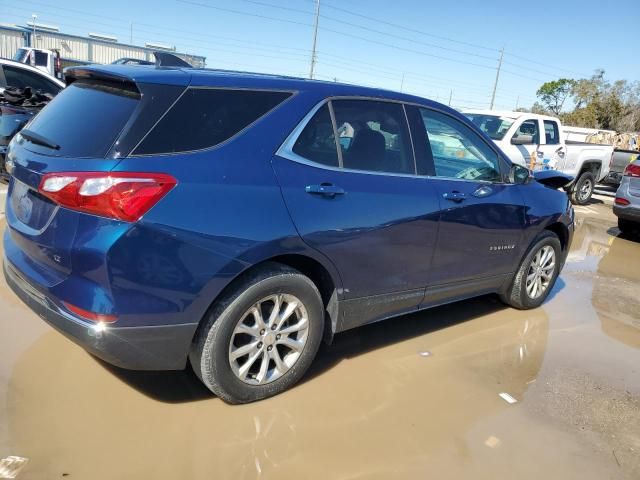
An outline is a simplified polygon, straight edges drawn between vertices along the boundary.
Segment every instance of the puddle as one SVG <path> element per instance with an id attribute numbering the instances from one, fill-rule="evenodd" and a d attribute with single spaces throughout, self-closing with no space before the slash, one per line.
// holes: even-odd
<path id="1" fill-rule="evenodd" d="M 0 293 L 0 459 L 18 451 L 30 460 L 19 479 L 75 478 L 80 479 L 142 478 L 175 479 L 335 478 L 340 479 L 425 478 L 540 478 L 554 471 L 554 477 L 568 479 L 637 478 L 640 474 L 640 313 L 636 299 L 640 290 L 640 244 L 610 235 L 614 220 L 603 212 L 596 220 L 581 220 L 567 267 L 550 300 L 541 308 L 527 312 L 504 308 L 494 297 L 484 297 L 380 323 L 338 335 L 333 346 L 323 348 L 307 379 L 288 393 L 256 404 L 232 407 L 209 395 L 190 372 L 128 372 L 104 365 L 47 327 L 25 308 Z"/>

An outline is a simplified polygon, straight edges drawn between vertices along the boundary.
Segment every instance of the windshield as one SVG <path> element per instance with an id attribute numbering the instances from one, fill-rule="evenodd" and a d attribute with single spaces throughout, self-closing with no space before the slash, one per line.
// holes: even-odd
<path id="1" fill-rule="evenodd" d="M 465 116 L 468 118 L 478 127 L 493 140 L 499 140 L 503 139 L 505 135 L 515 120 L 514 118 L 498 116 L 496 115 L 466 113 Z"/>
<path id="2" fill-rule="evenodd" d="M 18 62 L 25 63 L 27 57 L 29 52 L 27 49 L 23 48 L 19 48 L 16 52 L 13 57 L 13 60 Z"/>

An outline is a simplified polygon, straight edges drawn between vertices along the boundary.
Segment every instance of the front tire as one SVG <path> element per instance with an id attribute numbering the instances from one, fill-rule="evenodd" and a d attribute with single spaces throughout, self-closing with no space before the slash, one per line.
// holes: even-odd
<path id="1" fill-rule="evenodd" d="M 595 176 L 590 172 L 583 172 L 578 179 L 573 189 L 572 189 L 570 197 L 573 204 L 582 205 L 586 205 L 592 197 L 595 186 Z"/>
<path id="2" fill-rule="evenodd" d="M 212 392 L 225 401 L 232 404 L 247 403 L 273 396 L 286 390 L 298 382 L 307 370 L 315 357 L 322 339 L 324 318 L 324 308 L 319 291 L 311 280 L 296 270 L 280 264 L 269 264 L 249 275 L 231 292 L 218 301 L 199 329 L 193 344 L 189 357 L 194 372 Z"/>
<path id="3" fill-rule="evenodd" d="M 560 241 L 555 233 L 548 231 L 544 231 L 536 239 L 521 263 L 507 292 L 500 295 L 501 301 L 517 309 L 531 309 L 540 306 L 547 297 L 552 289 L 559 274 L 562 258 L 562 251 Z"/>

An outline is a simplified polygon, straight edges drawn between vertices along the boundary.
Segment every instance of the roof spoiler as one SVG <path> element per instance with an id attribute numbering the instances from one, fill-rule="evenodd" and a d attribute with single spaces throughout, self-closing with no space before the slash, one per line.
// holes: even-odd
<path id="1" fill-rule="evenodd" d="M 163 67 L 174 67 L 189 68 L 193 68 L 192 65 L 176 55 L 166 52 L 154 51 L 153 53 L 155 57 L 155 64 L 156 68 Z"/>

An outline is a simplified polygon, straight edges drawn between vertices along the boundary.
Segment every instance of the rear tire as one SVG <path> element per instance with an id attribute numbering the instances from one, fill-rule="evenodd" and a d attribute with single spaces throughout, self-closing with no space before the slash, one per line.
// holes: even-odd
<path id="1" fill-rule="evenodd" d="M 226 402 L 234 404 L 247 403 L 273 396 L 286 390 L 298 382 L 307 370 L 315 357 L 322 339 L 324 319 L 324 308 L 319 291 L 311 280 L 296 270 L 284 265 L 272 263 L 250 274 L 232 291 L 216 302 L 196 334 L 189 357 L 194 372 L 211 391 Z"/>
<path id="2" fill-rule="evenodd" d="M 558 276 L 562 262 L 562 251 L 560 241 L 555 233 L 548 231 L 543 231 L 534 241 L 521 263 L 508 290 L 500 295 L 501 300 L 508 305 L 518 309 L 531 309 L 540 306 L 546 299 L 553 287 Z"/>
<path id="3" fill-rule="evenodd" d="M 571 191 L 570 198 L 573 204 L 584 205 L 588 203 L 592 197 L 595 186 L 595 177 L 591 172 L 587 171 L 582 173 L 576 182 L 573 189 Z"/>

